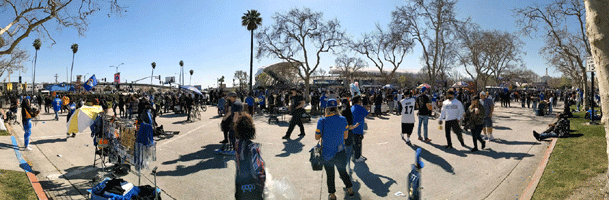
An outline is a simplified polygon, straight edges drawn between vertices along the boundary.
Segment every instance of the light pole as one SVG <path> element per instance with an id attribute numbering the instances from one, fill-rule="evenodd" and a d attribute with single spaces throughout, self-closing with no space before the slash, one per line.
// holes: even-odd
<path id="1" fill-rule="evenodd" d="M 118 73 L 118 68 L 125 63 L 122 63 L 116 66 L 113 65 L 109 67 L 115 67 L 116 69 L 116 73 Z"/>

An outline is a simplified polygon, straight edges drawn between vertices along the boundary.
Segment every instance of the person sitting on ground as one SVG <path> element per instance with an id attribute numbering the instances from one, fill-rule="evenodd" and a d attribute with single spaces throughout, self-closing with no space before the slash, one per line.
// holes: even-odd
<path id="1" fill-rule="evenodd" d="M 554 137 L 568 137 L 570 133 L 570 121 L 561 113 L 557 115 L 557 120 L 555 123 L 549 124 L 549 125 L 548 129 L 540 134 L 535 131 L 533 131 L 533 136 L 539 141 L 549 138 Z"/>
<path id="2" fill-rule="evenodd" d="M 592 112 L 593 112 L 592 109 L 588 109 L 588 110 L 585 115 L 585 119 L 591 119 L 590 115 L 591 116 L 593 116 L 592 120 L 600 120 L 602 117 L 602 112 L 601 115 L 597 115 L 596 113 L 600 110 L 595 110 L 593 115 Z"/>

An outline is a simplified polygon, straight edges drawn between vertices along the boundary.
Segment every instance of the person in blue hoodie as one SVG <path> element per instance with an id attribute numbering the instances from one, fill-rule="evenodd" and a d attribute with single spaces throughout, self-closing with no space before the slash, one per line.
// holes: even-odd
<path id="1" fill-rule="evenodd" d="M 322 93 L 321 97 L 320 98 L 320 106 L 322 111 L 326 109 L 325 108 L 327 107 L 327 98 L 325 93 Z"/>
<path id="2" fill-rule="evenodd" d="M 62 101 L 59 97 L 59 95 L 56 95 L 56 97 L 53 101 L 52 103 L 54 112 L 55 112 L 55 120 L 58 121 L 58 113 L 61 109 L 62 103 Z"/>
<path id="3" fill-rule="evenodd" d="M 353 119 L 353 123 L 360 125 L 352 130 L 354 137 L 354 146 L 353 146 L 355 162 L 362 162 L 368 159 L 362 156 L 362 141 L 364 137 L 364 130 L 365 118 L 369 113 L 367 109 L 362 106 L 362 99 L 360 95 L 353 97 L 353 105 L 351 108 Z"/>

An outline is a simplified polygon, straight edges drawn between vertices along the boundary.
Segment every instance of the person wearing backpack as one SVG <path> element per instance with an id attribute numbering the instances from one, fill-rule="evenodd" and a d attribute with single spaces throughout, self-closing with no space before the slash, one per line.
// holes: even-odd
<path id="1" fill-rule="evenodd" d="M 326 172 L 328 192 L 329 194 L 328 198 L 333 200 L 337 199 L 335 194 L 336 190 L 335 185 L 335 173 L 334 166 L 336 166 L 341 179 L 345 185 L 350 196 L 354 196 L 351 179 L 346 170 L 347 154 L 345 150 L 345 141 L 348 137 L 348 131 L 350 127 L 345 117 L 339 115 L 339 112 L 337 106 L 337 101 L 334 99 L 329 99 L 327 103 L 327 107 L 325 111 L 326 115 L 318 120 L 315 136 L 316 141 L 321 139 L 322 153 L 322 157 L 324 161 L 323 165 Z"/>
<path id="2" fill-rule="evenodd" d="M 264 199 L 264 189 L 266 177 L 264 166 L 264 161 L 261 156 L 259 146 L 250 140 L 255 138 L 255 128 L 252 117 L 248 114 L 244 114 L 238 115 L 234 123 L 235 136 L 237 137 L 235 148 L 236 173 L 235 182 L 236 187 L 235 190 L 235 199 L 247 199 L 249 200 Z"/>

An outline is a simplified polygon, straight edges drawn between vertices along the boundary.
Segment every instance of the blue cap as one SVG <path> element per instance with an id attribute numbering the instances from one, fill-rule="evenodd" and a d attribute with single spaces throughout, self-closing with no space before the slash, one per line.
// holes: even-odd
<path id="1" fill-rule="evenodd" d="M 422 87 L 420 92 L 422 93 L 426 91 L 427 87 Z"/>
<path id="2" fill-rule="evenodd" d="M 26 96 L 26 99 L 30 100 L 31 99 L 30 96 Z"/>
<path id="3" fill-rule="evenodd" d="M 327 102 L 327 108 L 337 107 L 337 103 L 336 99 L 329 99 Z"/>

